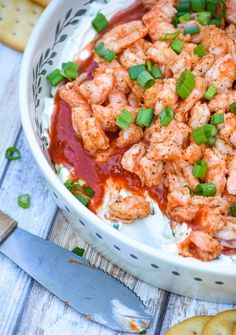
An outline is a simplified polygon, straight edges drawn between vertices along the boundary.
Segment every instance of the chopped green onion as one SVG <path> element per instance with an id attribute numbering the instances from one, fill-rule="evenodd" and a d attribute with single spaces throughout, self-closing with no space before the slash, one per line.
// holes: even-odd
<path id="1" fill-rule="evenodd" d="M 75 248 L 71 251 L 77 255 L 82 257 L 84 255 L 85 249 L 78 247 Z"/>
<path id="2" fill-rule="evenodd" d="M 204 125 L 200 127 L 193 130 L 192 132 L 192 136 L 196 144 L 200 145 L 200 144 L 204 143 L 208 143 L 212 145 L 214 144 L 215 142 L 212 144 L 213 139 L 217 134 L 217 128 L 213 125 L 207 124 L 209 125 Z"/>
<path id="3" fill-rule="evenodd" d="M 215 15 L 217 9 L 218 1 L 216 0 L 206 0 L 206 7 L 207 11 L 210 11 L 212 15 L 212 16 L 216 16 Z"/>
<path id="4" fill-rule="evenodd" d="M 147 60 L 146 62 L 146 66 L 149 73 L 151 73 L 153 68 L 152 61 L 151 60 Z"/>
<path id="5" fill-rule="evenodd" d="M 21 158 L 21 154 L 19 149 L 15 147 L 9 147 L 5 152 L 5 158 L 9 160 L 17 160 Z"/>
<path id="6" fill-rule="evenodd" d="M 235 202 L 231 208 L 230 206 L 230 212 L 233 217 L 236 217 L 236 204 Z"/>
<path id="7" fill-rule="evenodd" d="M 47 75 L 47 79 L 51 84 L 51 85 L 55 87 L 56 86 L 64 80 L 66 78 L 60 73 L 62 72 L 58 69 L 55 69 L 55 70 L 51 72 L 51 73 Z"/>
<path id="8" fill-rule="evenodd" d="M 184 42 L 181 41 L 177 39 L 174 39 L 170 45 L 171 49 L 177 53 L 178 54 L 180 54 L 182 50 L 184 47 Z"/>
<path id="9" fill-rule="evenodd" d="M 221 25 L 221 21 L 218 19 L 212 19 L 209 21 L 209 25 L 214 25 L 218 27 L 222 26 Z"/>
<path id="10" fill-rule="evenodd" d="M 210 19 L 211 19 L 211 13 L 209 12 L 201 12 L 197 20 L 200 24 L 204 25 L 204 26 L 208 24 Z"/>
<path id="11" fill-rule="evenodd" d="M 194 54 L 201 58 L 205 56 L 206 54 L 207 56 L 207 52 L 204 46 L 203 45 L 200 45 L 196 46 L 193 50 Z"/>
<path id="12" fill-rule="evenodd" d="M 190 10 L 190 1 L 185 0 L 181 0 L 181 2 L 180 0 L 177 6 L 177 11 L 180 12 L 189 12 Z"/>
<path id="13" fill-rule="evenodd" d="M 184 15 L 188 13 L 187 11 L 180 11 L 182 12 L 178 11 L 177 10 L 176 16 L 179 17 Z"/>
<path id="14" fill-rule="evenodd" d="M 200 29 L 198 25 L 194 25 L 196 26 L 189 26 L 184 28 L 184 33 L 185 35 L 189 34 L 191 35 L 198 34 L 200 31 Z"/>
<path id="15" fill-rule="evenodd" d="M 144 71 L 146 70 L 146 68 L 144 64 L 139 64 L 141 65 L 135 65 L 128 68 L 128 70 L 129 76 L 131 80 L 137 80 L 139 74 Z"/>
<path id="16" fill-rule="evenodd" d="M 173 25 L 175 26 L 173 27 L 177 27 L 177 26 L 179 22 L 178 17 L 173 17 L 171 22 L 172 24 Z"/>
<path id="17" fill-rule="evenodd" d="M 152 71 L 151 73 L 154 78 L 157 79 L 162 79 L 162 74 L 161 70 L 159 66 L 153 66 Z"/>
<path id="18" fill-rule="evenodd" d="M 205 8 L 205 0 L 191 0 L 191 7 L 193 12 L 200 12 L 204 10 Z"/>
<path id="19" fill-rule="evenodd" d="M 212 146 L 214 145 L 216 141 L 216 137 L 215 136 L 211 136 L 208 141 L 208 143 L 211 147 Z"/>
<path id="20" fill-rule="evenodd" d="M 64 63 L 62 67 L 63 69 L 63 73 L 61 74 L 65 75 L 63 76 L 70 80 L 75 79 L 78 77 L 78 73 L 79 65 L 77 63 L 73 62 L 66 62 L 68 63 Z"/>
<path id="21" fill-rule="evenodd" d="M 86 183 L 86 181 L 82 179 L 79 179 L 78 182 L 79 185 L 83 187 Z"/>
<path id="22" fill-rule="evenodd" d="M 185 69 L 177 81 L 176 86 L 176 91 L 177 95 L 183 99 L 187 98 L 190 95 L 194 88 L 195 84 L 195 78 L 193 74 L 190 70 L 186 69 Z"/>
<path id="23" fill-rule="evenodd" d="M 89 186 L 85 187 L 83 191 L 84 191 L 84 194 L 90 197 L 93 197 L 95 194 L 94 190 Z"/>
<path id="24" fill-rule="evenodd" d="M 155 80 L 152 75 L 148 72 L 146 71 L 141 72 L 138 76 L 137 79 L 138 84 L 145 90 L 151 87 L 155 84 Z"/>
<path id="25" fill-rule="evenodd" d="M 196 195 L 205 196 L 203 197 L 214 196 L 216 193 L 216 186 L 214 184 L 210 183 L 202 183 L 197 185 L 194 190 L 194 194 Z"/>
<path id="26" fill-rule="evenodd" d="M 68 180 L 64 182 L 64 186 L 69 190 L 71 190 L 74 182 L 72 181 L 74 180 Z"/>
<path id="27" fill-rule="evenodd" d="M 230 110 L 235 116 L 236 114 L 236 102 L 234 102 L 230 104 Z"/>
<path id="28" fill-rule="evenodd" d="M 151 123 L 154 115 L 154 110 L 152 109 L 141 108 L 136 119 L 135 123 L 140 126 L 142 127 L 146 127 L 150 126 Z"/>
<path id="29" fill-rule="evenodd" d="M 176 30 L 178 31 L 171 33 L 167 33 L 162 37 L 160 37 L 160 40 L 163 41 L 171 40 L 175 38 L 180 34 L 180 30 Z"/>
<path id="30" fill-rule="evenodd" d="M 75 196 L 77 199 L 78 200 L 85 206 L 87 206 L 88 205 L 90 201 L 87 197 L 82 194 L 78 193 L 80 194 L 76 194 Z"/>
<path id="31" fill-rule="evenodd" d="M 211 116 L 211 124 L 214 125 L 219 124 L 224 122 L 224 114 L 215 114 Z"/>
<path id="32" fill-rule="evenodd" d="M 116 121 L 116 125 L 122 129 L 127 129 L 131 123 L 133 119 L 133 115 L 128 111 L 126 109 L 122 109 L 121 114 L 120 112 L 119 116 Z"/>
<path id="33" fill-rule="evenodd" d="M 204 96 L 205 99 L 210 100 L 214 97 L 217 92 L 217 90 L 214 86 L 210 86 L 205 93 Z"/>
<path id="34" fill-rule="evenodd" d="M 105 46 L 104 42 L 100 42 L 95 48 L 95 52 L 107 61 L 109 62 L 113 62 L 112 61 L 116 56 L 116 55 L 113 51 L 109 49 Z"/>
<path id="35" fill-rule="evenodd" d="M 204 177 L 205 177 L 208 166 L 205 160 L 206 159 L 201 159 L 203 160 L 199 160 L 195 161 L 194 166 L 192 170 L 193 175 L 198 178 L 200 179 L 204 179 Z"/>
<path id="36" fill-rule="evenodd" d="M 18 205 L 22 208 L 26 209 L 29 208 L 30 204 L 30 198 L 29 194 L 21 194 L 23 195 L 19 195 L 18 198 Z"/>
<path id="37" fill-rule="evenodd" d="M 186 13 L 186 14 L 181 16 L 177 19 L 179 19 L 179 22 L 184 23 L 182 22 L 187 22 L 188 21 L 192 19 L 190 18 L 192 18 L 190 13 Z"/>
<path id="38" fill-rule="evenodd" d="M 105 14 L 99 13 L 98 13 L 94 19 L 92 21 L 92 25 L 97 32 L 101 32 L 102 31 L 106 28 L 108 27 L 109 23 L 104 15 Z"/>
<path id="39" fill-rule="evenodd" d="M 216 19 L 221 19 L 225 17 L 227 7 L 225 1 L 223 0 L 219 0 L 218 3 L 218 5 L 222 5 L 221 6 L 220 10 L 218 6 L 217 8 Z"/>
<path id="40" fill-rule="evenodd" d="M 174 117 L 173 111 L 172 107 L 168 106 L 165 106 L 162 110 L 160 114 L 160 124 L 165 127 L 169 125 L 169 124 L 172 120 Z"/>

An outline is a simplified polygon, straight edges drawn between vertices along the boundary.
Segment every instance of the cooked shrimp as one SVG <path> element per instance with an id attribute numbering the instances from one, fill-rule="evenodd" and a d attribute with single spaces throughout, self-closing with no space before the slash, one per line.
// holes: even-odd
<path id="1" fill-rule="evenodd" d="M 230 145 L 233 145 L 234 148 L 236 148 L 236 115 L 235 115 L 231 113 L 227 113 L 224 117 L 224 123 L 218 125 L 219 132 L 220 138 Z"/>
<path id="2" fill-rule="evenodd" d="M 215 61 L 215 56 L 211 54 L 207 54 L 198 61 L 192 72 L 196 76 L 200 76 L 200 77 L 204 76 L 207 71 L 212 67 Z"/>
<path id="3" fill-rule="evenodd" d="M 212 26 L 205 26 L 202 30 L 202 39 L 201 43 L 205 46 L 206 50 L 211 54 L 215 55 L 217 57 L 221 57 L 225 56 L 228 52 L 228 47 L 226 37 L 224 31 L 221 29 L 211 25 Z"/>
<path id="4" fill-rule="evenodd" d="M 208 124 L 209 120 L 210 120 L 211 114 L 208 107 L 206 103 L 204 103 L 198 102 L 192 109 L 190 113 L 191 114 L 188 125 L 193 129 L 195 129 L 205 124 Z"/>
<path id="5" fill-rule="evenodd" d="M 102 105 L 97 105 L 93 104 L 92 107 L 93 113 L 96 119 L 101 123 L 104 130 L 107 131 L 113 131 L 117 130 L 116 121 L 116 120 L 121 112 L 124 105 L 122 104 L 110 104 L 105 107 L 101 106 Z"/>
<path id="6" fill-rule="evenodd" d="M 192 172 L 193 169 L 193 165 L 192 165 L 188 162 L 182 159 L 176 161 L 176 163 L 181 169 L 183 175 L 188 184 L 191 188 L 191 189 L 195 189 L 195 188 L 199 183 L 198 178 L 195 177 Z"/>
<path id="7" fill-rule="evenodd" d="M 147 33 L 148 32 L 147 28 L 143 25 L 142 21 L 136 20 L 137 21 L 132 21 L 127 23 L 121 24 L 115 27 L 106 33 L 99 41 L 100 42 L 104 42 L 107 48 L 113 51 L 117 54 L 118 54 L 128 47 L 144 37 Z"/>
<path id="8" fill-rule="evenodd" d="M 200 77 L 196 77 L 195 80 L 195 86 L 193 90 L 189 96 L 184 100 L 180 103 L 175 115 L 176 120 L 182 122 L 186 120 L 186 117 L 188 113 L 199 100 L 203 97 L 206 90 L 206 83 L 204 79 Z"/>
<path id="9" fill-rule="evenodd" d="M 236 1 L 234 0 L 226 0 L 227 7 L 226 14 L 226 18 L 229 23 L 233 23 L 236 24 Z"/>
<path id="10" fill-rule="evenodd" d="M 178 97 L 176 93 L 176 80 L 173 78 L 169 78 L 171 79 L 165 79 L 164 82 L 163 88 L 159 93 L 156 98 L 155 110 L 155 114 L 158 115 L 161 113 L 162 109 L 166 106 L 172 107 L 175 110 L 177 106 Z"/>
<path id="11" fill-rule="evenodd" d="M 177 58 L 177 54 L 171 49 L 168 43 L 168 42 L 163 41 L 159 41 L 157 42 L 156 42 L 151 46 L 147 49 L 146 53 L 148 58 L 152 60 L 155 63 L 157 63 L 161 65 L 165 65 Z"/>
<path id="12" fill-rule="evenodd" d="M 224 156 L 227 156 L 224 158 L 228 158 L 226 157 L 233 155 L 234 150 L 232 146 L 226 143 L 225 141 L 218 137 L 216 140 L 215 145 L 214 145 L 217 150 Z"/>
<path id="13" fill-rule="evenodd" d="M 184 153 L 183 158 L 189 162 L 189 163 L 193 165 L 196 160 L 200 160 L 202 158 L 204 150 L 204 145 L 198 145 L 194 143 L 192 143 L 185 149 Z"/>
<path id="14" fill-rule="evenodd" d="M 89 118 L 91 115 L 90 110 L 90 106 L 86 104 L 81 104 L 81 106 L 79 107 L 73 107 L 71 111 L 71 115 L 72 125 L 75 132 L 79 137 L 81 137 L 80 130 L 79 128 L 81 120 Z"/>
<path id="15" fill-rule="evenodd" d="M 126 49 L 123 52 L 120 56 L 119 59 L 123 67 L 127 69 L 132 66 L 141 64 L 145 64 L 146 57 L 144 45 L 144 41 L 142 40 L 140 40 L 130 46 Z"/>
<path id="16" fill-rule="evenodd" d="M 129 150 L 125 152 L 122 158 L 121 163 L 122 167 L 126 170 L 128 171 L 136 174 L 139 175 L 139 162 L 146 152 L 146 147 L 144 143 L 140 142 L 138 144 L 134 144 Z"/>
<path id="17" fill-rule="evenodd" d="M 188 21 L 181 23 L 178 24 L 177 29 L 180 29 L 182 32 L 182 34 L 178 35 L 178 38 L 186 42 L 199 43 L 201 42 L 203 33 L 201 28 L 203 27 L 198 23 L 198 22 L 194 20 L 189 20 L 191 21 Z M 193 35 L 189 34 L 185 35 L 184 32 L 183 34 L 184 28 L 195 26 L 198 25 L 200 29 L 199 33 Z"/>
<path id="18" fill-rule="evenodd" d="M 126 96 L 123 92 L 119 90 L 114 88 L 109 94 L 108 97 L 109 103 L 114 104 L 112 105 L 119 104 L 123 104 L 123 105 L 127 104 L 127 100 Z"/>
<path id="19" fill-rule="evenodd" d="M 119 196 L 115 201 L 108 206 L 108 210 L 109 214 L 111 220 L 118 221 L 120 220 L 127 223 L 128 222 L 133 220 L 147 217 L 151 212 L 151 206 L 149 202 L 147 201 L 145 197 L 141 196 L 129 196 L 122 198 L 124 197 Z"/>
<path id="20" fill-rule="evenodd" d="M 227 28 L 226 26 L 225 32 L 228 38 L 232 40 L 236 40 L 236 26 L 234 24 L 230 24 Z"/>
<path id="21" fill-rule="evenodd" d="M 196 253 L 202 261 L 210 261 L 216 258 L 220 255 L 222 251 L 222 247 L 219 241 L 215 239 L 208 234 L 204 232 L 200 231 L 193 231 L 183 242 L 179 244 L 179 247 L 181 255 L 185 257 L 196 257 Z"/>
<path id="22" fill-rule="evenodd" d="M 207 172 L 205 177 L 205 181 L 209 183 L 213 183 L 216 187 L 217 191 L 217 194 L 221 195 L 224 192 L 226 184 L 226 176 L 225 178 L 226 172 L 226 163 L 223 156 L 214 148 L 212 149 L 206 149 L 204 155 L 204 157 L 207 163 L 208 167 Z"/>
<path id="23" fill-rule="evenodd" d="M 234 156 L 233 157 L 230 161 L 228 168 L 228 173 L 227 186 L 227 190 L 229 194 L 236 195 L 236 152 L 234 152 Z"/>
<path id="24" fill-rule="evenodd" d="M 208 106 L 210 111 L 212 112 L 216 112 L 220 111 L 221 113 L 225 113 L 230 110 L 230 104 L 236 101 L 236 91 L 230 90 L 224 91 L 226 92 L 216 94 L 214 98 L 209 102 Z"/>
<path id="25" fill-rule="evenodd" d="M 127 146 L 129 146 L 139 142 L 142 138 L 143 136 L 143 132 L 142 128 L 134 124 L 131 124 L 127 129 L 121 130 L 118 137 L 116 141 L 116 146 L 119 148 L 124 148 Z"/>
<path id="26" fill-rule="evenodd" d="M 206 72 L 205 77 L 209 86 L 212 85 L 216 88 L 219 93 L 223 92 L 228 89 L 231 88 L 235 79 L 236 73 L 236 66 L 232 57 L 229 53 L 227 55 L 223 57 L 218 59 L 210 69 Z"/>
<path id="27" fill-rule="evenodd" d="M 184 50 L 173 60 L 173 61 L 168 64 L 168 69 L 171 70 L 172 73 L 174 78 L 178 78 L 185 68 L 191 70 L 194 64 L 195 64 L 195 60 L 189 52 L 190 51 Z"/>
<path id="28" fill-rule="evenodd" d="M 150 88 L 145 91 L 144 94 L 144 103 L 145 107 L 154 109 L 155 107 L 155 105 L 158 99 L 158 96 L 161 92 L 163 88 L 163 84 L 162 80 L 156 80 L 155 84 Z"/>
<path id="29" fill-rule="evenodd" d="M 141 99 L 138 97 L 137 96 L 134 92 L 131 91 L 128 96 L 128 102 L 129 106 L 138 108 L 139 107 L 141 106 Z"/>
<path id="30" fill-rule="evenodd" d="M 76 127 L 77 127 L 81 136 L 83 143 L 85 151 L 86 150 L 92 154 L 93 154 L 98 150 L 104 149 L 108 149 L 109 147 L 109 140 L 105 134 L 100 122 L 94 117 L 83 118 L 83 114 L 82 113 L 80 121 L 77 117 L 78 122 Z"/>
<path id="31" fill-rule="evenodd" d="M 217 234 L 217 238 L 218 238 L 221 240 L 229 241 L 236 240 L 236 218 L 231 216 L 223 216 L 222 219 L 224 225 L 223 226 L 218 232 Z"/>
<path id="32" fill-rule="evenodd" d="M 79 87 L 76 81 L 72 82 L 70 82 L 65 85 L 61 86 L 58 90 L 60 98 L 66 102 L 71 108 L 75 107 L 79 107 L 81 106 L 87 110 L 87 109 L 90 110 L 90 107 L 81 95 L 79 89 Z"/>
<path id="33" fill-rule="evenodd" d="M 151 187 L 159 185 L 162 181 L 162 179 L 164 171 L 164 166 L 163 162 L 159 161 L 155 161 L 150 159 L 145 156 L 139 161 L 139 167 L 140 173 L 139 171 L 139 176 L 141 180 L 146 186 Z"/>
<path id="34" fill-rule="evenodd" d="M 113 87 L 114 83 L 114 78 L 112 74 L 108 73 L 103 73 L 101 74 L 96 74 L 93 80 L 91 81 L 87 81 L 80 85 L 79 90 L 82 96 L 87 100 L 89 104 L 102 104 L 106 100 L 108 95 L 111 91 Z"/>

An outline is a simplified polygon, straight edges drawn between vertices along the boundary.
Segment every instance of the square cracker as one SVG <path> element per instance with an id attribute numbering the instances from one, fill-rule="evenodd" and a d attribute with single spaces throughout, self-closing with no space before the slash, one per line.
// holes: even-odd
<path id="1" fill-rule="evenodd" d="M 50 2 L 50 0 L 33 0 L 33 2 L 41 6 L 46 7 Z"/>
<path id="2" fill-rule="evenodd" d="M 34 26 L 38 20 L 40 16 L 43 11 L 42 7 L 34 3 L 29 0 L 0 0 L 0 41 L 13 48 L 19 51 L 24 51 L 26 45 L 31 32 Z"/>

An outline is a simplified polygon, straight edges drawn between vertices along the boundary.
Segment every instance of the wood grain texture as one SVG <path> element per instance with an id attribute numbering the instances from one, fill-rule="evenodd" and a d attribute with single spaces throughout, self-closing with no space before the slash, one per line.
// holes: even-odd
<path id="1" fill-rule="evenodd" d="M 63 335 L 78 334 L 83 335 L 87 334 L 92 335 L 102 334 L 103 335 L 117 335 L 121 333 L 112 331 L 87 320 L 50 293 L 37 283 L 34 283 L 31 293 L 21 320 L 17 334 L 24 335 L 34 335 L 38 334 Z M 60 211 L 57 216 L 52 230 L 50 236 L 50 240 L 71 250 L 76 246 L 85 248 L 85 257 L 94 265 L 106 271 L 119 279 L 136 292 L 148 307 L 155 317 L 155 322 L 150 330 L 149 334 L 155 334 L 156 323 L 160 314 L 162 303 L 165 298 L 165 292 L 144 283 L 127 274 L 107 261 L 74 234 L 69 224 Z"/>
<path id="2" fill-rule="evenodd" d="M 2 243 L 10 234 L 15 228 L 17 226 L 17 222 L 9 216 L 5 214 L 5 213 L 0 210 L 0 243 Z"/>

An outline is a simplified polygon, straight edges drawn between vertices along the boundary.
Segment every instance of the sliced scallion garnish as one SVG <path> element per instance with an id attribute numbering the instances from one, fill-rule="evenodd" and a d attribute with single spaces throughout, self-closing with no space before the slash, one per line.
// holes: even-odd
<path id="1" fill-rule="evenodd" d="M 211 124 L 214 125 L 219 124 L 224 122 L 224 114 L 213 114 L 211 117 Z"/>
<path id="2" fill-rule="evenodd" d="M 200 58 L 205 57 L 203 56 L 207 55 L 207 52 L 204 46 L 203 45 L 200 45 L 196 46 L 193 50 L 194 54 L 198 56 Z"/>
<path id="3" fill-rule="evenodd" d="M 200 24 L 204 25 L 204 26 L 208 24 L 211 18 L 211 13 L 209 12 L 202 12 L 198 14 L 200 15 L 199 16 L 197 20 Z"/>
<path id="4" fill-rule="evenodd" d="M 9 147 L 5 152 L 5 158 L 9 160 L 17 160 L 21 158 L 21 154 L 19 149 L 15 147 Z"/>
<path id="5" fill-rule="evenodd" d="M 206 92 L 205 91 L 204 97 L 205 99 L 210 100 L 214 97 L 217 92 L 217 90 L 214 86 L 210 86 L 210 88 L 209 86 Z"/>
<path id="6" fill-rule="evenodd" d="M 160 37 L 160 40 L 163 41 L 171 40 L 175 38 L 180 34 L 180 30 L 176 30 L 178 31 L 171 33 L 167 33 L 162 37 Z"/>
<path id="7" fill-rule="evenodd" d="M 200 179 L 204 179 L 204 178 L 206 174 L 207 168 L 208 166 L 205 160 L 206 159 L 201 159 L 203 160 L 199 160 L 195 161 L 194 166 L 192 170 L 193 175 L 198 178 Z"/>
<path id="8" fill-rule="evenodd" d="M 77 255 L 82 257 L 84 255 L 85 249 L 79 247 L 75 247 L 72 251 L 73 253 Z"/>
<path id="9" fill-rule="evenodd" d="M 184 42 L 181 41 L 177 39 L 174 39 L 170 45 L 171 49 L 177 53 L 178 54 L 180 54 L 182 50 L 184 47 Z"/>
<path id="10" fill-rule="evenodd" d="M 90 196 L 88 197 L 93 197 L 95 194 L 94 190 L 89 186 L 85 187 L 83 190 L 85 195 Z"/>
<path id="11" fill-rule="evenodd" d="M 232 112 L 235 116 L 236 114 L 236 102 L 234 102 L 230 104 L 230 108 L 231 114 Z"/>
<path id="12" fill-rule="evenodd" d="M 205 0 L 191 0 L 191 8 L 193 12 L 200 12 L 204 10 L 205 8 Z"/>
<path id="13" fill-rule="evenodd" d="M 208 143 L 211 145 L 215 144 L 212 142 L 215 141 L 215 137 L 217 134 L 217 128 L 213 125 L 207 124 L 209 125 L 204 125 L 200 127 L 193 130 L 192 132 L 192 136 L 196 144 L 200 145 L 200 144 L 204 143 Z"/>
<path id="14" fill-rule="evenodd" d="M 212 19 L 209 21 L 209 25 L 214 25 L 218 27 L 221 27 L 221 21 L 218 19 Z"/>
<path id="15" fill-rule="evenodd" d="M 87 197 L 80 193 L 76 194 L 75 196 L 77 199 L 78 200 L 85 206 L 86 206 L 88 205 L 90 201 Z"/>
<path id="16" fill-rule="evenodd" d="M 174 115 L 172 107 L 168 106 L 165 106 L 162 110 L 160 114 L 160 124 L 165 127 L 169 125 L 169 123 L 173 120 L 174 116 Z"/>
<path id="17" fill-rule="evenodd" d="M 216 193 L 216 186 L 212 183 L 202 183 L 197 185 L 194 190 L 194 194 L 196 195 L 205 196 L 203 197 L 214 196 Z"/>
<path id="18" fill-rule="evenodd" d="M 116 125 L 120 128 L 123 129 L 127 129 L 131 123 L 133 119 L 133 115 L 128 111 L 126 109 L 122 109 L 121 114 L 120 112 L 119 116 L 116 121 Z"/>
<path id="19" fill-rule="evenodd" d="M 183 0 L 179 1 L 179 2 L 177 6 L 177 11 L 180 12 L 189 12 L 190 10 L 190 1 L 186 0 Z"/>
<path id="20" fill-rule="evenodd" d="M 185 69 L 177 81 L 176 86 L 176 91 L 177 95 L 183 99 L 187 98 L 190 95 L 194 88 L 195 84 L 195 78 L 193 74 L 190 70 L 186 69 Z"/>
<path id="21" fill-rule="evenodd" d="M 152 75 L 148 72 L 146 71 L 141 72 L 138 76 L 137 79 L 138 84 L 145 90 L 153 86 L 155 82 L 155 80 Z"/>
<path id="22" fill-rule="evenodd" d="M 154 78 L 157 79 L 162 79 L 163 76 L 161 71 L 160 67 L 155 65 L 156 66 L 153 66 L 151 73 Z"/>
<path id="23" fill-rule="evenodd" d="M 138 64 L 140 65 L 135 65 L 128 68 L 128 70 L 129 76 L 131 80 L 137 80 L 139 74 L 142 72 L 146 70 L 146 68 L 144 64 Z"/>
<path id="24" fill-rule="evenodd" d="M 60 73 L 62 72 L 58 69 L 55 69 L 55 70 L 51 72 L 51 73 L 47 75 L 47 79 L 51 84 L 51 85 L 55 87 L 56 86 L 64 80 L 66 78 Z"/>
<path id="25" fill-rule="evenodd" d="M 106 47 L 104 43 L 105 42 L 100 42 L 95 48 L 95 52 L 99 55 L 104 59 L 109 62 L 112 62 L 113 59 L 116 58 L 116 54 L 111 50 Z"/>
<path id="26" fill-rule="evenodd" d="M 192 19 L 190 18 L 192 18 L 190 13 L 186 13 L 188 14 L 183 15 L 178 18 L 180 23 L 186 22 L 190 20 Z"/>
<path id="27" fill-rule="evenodd" d="M 63 73 L 64 77 L 65 77 L 69 80 L 76 79 L 78 76 L 79 65 L 77 63 L 73 62 L 66 62 L 68 63 L 64 63 L 62 67 L 63 71 Z"/>
<path id="28" fill-rule="evenodd" d="M 107 19 L 106 18 L 103 13 L 98 13 L 94 19 L 92 21 L 92 25 L 97 32 L 101 32 L 102 31 L 106 28 L 108 27 L 109 23 Z"/>
<path id="29" fill-rule="evenodd" d="M 184 33 L 185 35 L 189 34 L 191 35 L 198 34 L 200 31 L 200 29 L 198 25 L 194 25 L 196 26 L 189 26 L 184 28 Z"/>
<path id="30" fill-rule="evenodd" d="M 230 212 L 233 217 L 236 217 L 236 203 L 234 203 L 230 208 Z"/>
<path id="31" fill-rule="evenodd" d="M 29 208 L 30 204 L 30 198 L 29 194 L 21 194 L 23 195 L 19 195 L 18 198 L 18 205 L 22 208 L 26 209 Z"/>
<path id="32" fill-rule="evenodd" d="M 142 127 L 146 127 L 150 126 L 151 123 L 154 115 L 154 110 L 152 109 L 141 108 L 136 119 L 135 123 L 140 126 Z"/>

